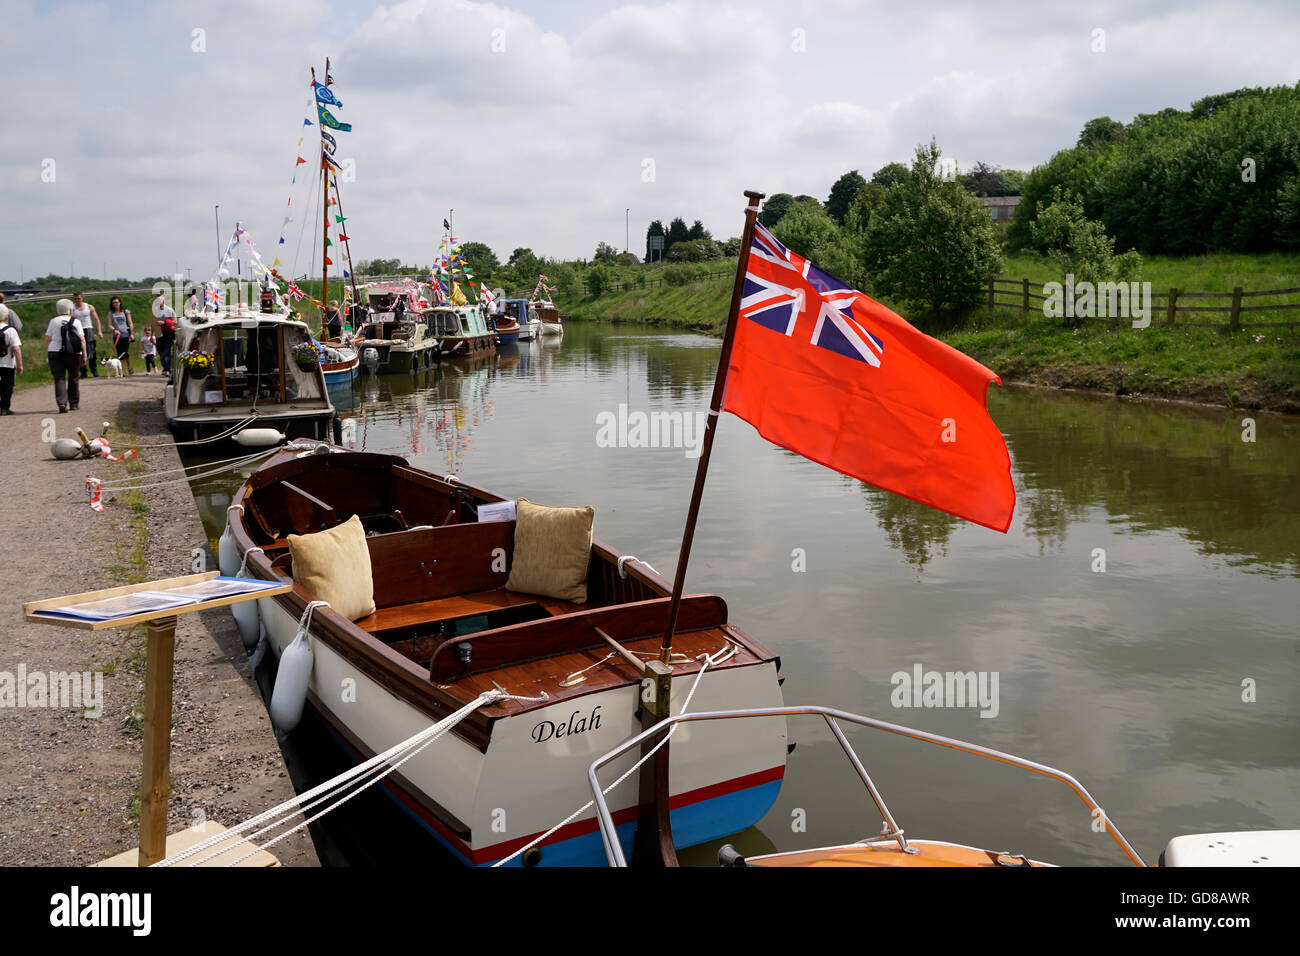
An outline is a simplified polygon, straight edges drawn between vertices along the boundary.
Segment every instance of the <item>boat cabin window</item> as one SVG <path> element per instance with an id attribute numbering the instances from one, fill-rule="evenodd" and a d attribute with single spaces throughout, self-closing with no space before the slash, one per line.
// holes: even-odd
<path id="1" fill-rule="evenodd" d="M 204 351 L 214 356 L 214 365 L 206 375 L 185 369 L 180 402 L 185 405 L 252 405 L 257 402 L 282 403 L 305 399 L 319 399 L 322 395 L 319 369 L 301 370 L 293 358 L 292 347 L 308 339 L 305 331 L 289 326 L 269 325 L 256 328 L 225 326 L 206 329 L 191 343 L 191 349 Z"/>

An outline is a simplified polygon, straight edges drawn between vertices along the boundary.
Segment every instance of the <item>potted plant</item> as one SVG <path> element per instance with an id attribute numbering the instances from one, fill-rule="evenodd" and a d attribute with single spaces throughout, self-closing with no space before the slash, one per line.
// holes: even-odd
<path id="1" fill-rule="evenodd" d="M 215 368 L 215 358 L 213 353 L 197 350 L 191 350 L 180 353 L 179 358 L 181 365 L 190 372 L 194 378 L 205 376 Z"/>
<path id="2" fill-rule="evenodd" d="M 321 362 L 321 348 L 315 341 L 304 341 L 294 346 L 292 350 L 292 356 L 297 366 L 304 371 L 308 371 L 318 368 Z"/>

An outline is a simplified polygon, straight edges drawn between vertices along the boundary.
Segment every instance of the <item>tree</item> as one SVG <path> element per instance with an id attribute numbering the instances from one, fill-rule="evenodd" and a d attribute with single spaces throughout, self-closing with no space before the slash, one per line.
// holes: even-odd
<path id="1" fill-rule="evenodd" d="M 689 231 L 689 239 L 694 240 L 707 240 L 712 238 L 711 233 L 703 226 L 702 221 L 697 219 L 693 223 Z"/>
<path id="2" fill-rule="evenodd" d="M 843 225 L 848 210 L 858 193 L 868 185 L 866 181 L 856 169 L 843 174 L 833 185 L 825 204 L 825 209 L 836 224 Z"/>
<path id="3" fill-rule="evenodd" d="M 687 241 L 690 239 L 689 229 L 682 217 L 676 217 L 671 222 L 668 228 L 665 245 L 665 257 L 675 243 Z"/>
<path id="4" fill-rule="evenodd" d="M 376 258 L 371 260 L 358 263 L 357 274 L 370 276 L 383 275 L 393 275 L 399 273 L 402 267 L 401 260 L 396 258 L 390 259 Z"/>
<path id="5" fill-rule="evenodd" d="M 486 277 L 501 266 L 495 254 L 486 244 L 479 242 L 467 242 L 459 245 L 459 250 L 463 259 L 469 264 L 470 270 L 477 278 Z"/>
<path id="6" fill-rule="evenodd" d="M 611 286 L 611 275 L 603 266 L 599 265 L 589 271 L 586 278 L 586 284 L 591 296 L 600 296 Z"/>
<path id="7" fill-rule="evenodd" d="M 793 195 L 786 193 L 776 193 L 766 199 L 758 215 L 758 221 L 769 229 L 773 228 L 787 212 L 794 199 Z"/>
<path id="8" fill-rule="evenodd" d="M 516 248 L 511 255 L 508 264 L 514 272 L 517 279 L 521 284 L 529 284 L 535 282 L 537 277 L 542 271 L 541 262 L 530 248 Z"/>
<path id="9" fill-rule="evenodd" d="M 688 240 L 674 245 L 669 256 L 669 262 L 694 262 L 713 261 L 723 258 L 722 247 L 711 239 L 704 238 Z"/>
<path id="10" fill-rule="evenodd" d="M 612 245 L 602 241 L 598 243 L 595 253 L 593 257 L 593 262 L 600 264 L 607 264 L 611 265 L 615 263 L 619 255 L 619 251 Z"/>
<path id="11" fill-rule="evenodd" d="M 882 167 L 874 173 L 871 182 L 886 189 L 891 188 L 908 175 L 908 167 L 901 163 L 892 162 Z"/>
<path id="12" fill-rule="evenodd" d="M 1125 129 L 1123 124 L 1106 116 L 1090 119 L 1084 125 L 1077 142 L 1076 147 L 1086 149 L 1101 148 L 1119 140 L 1123 137 Z"/>
<path id="13" fill-rule="evenodd" d="M 888 190 L 878 211 L 873 214 L 863 240 L 864 259 L 877 292 L 925 309 L 932 323 L 971 308 L 981 300 L 988 279 L 998 273 L 1003 263 L 994 227 L 981 203 L 957 182 L 941 180 L 936 167 L 942 154 L 934 140 L 917 148 L 911 169 Z"/>
<path id="14" fill-rule="evenodd" d="M 1061 278 L 1072 274 L 1075 282 L 1131 281 L 1137 278 L 1141 264 L 1141 256 L 1133 250 L 1117 256 L 1114 252 L 1114 240 L 1106 235 L 1104 224 L 1086 217 L 1082 203 L 1076 195 L 1062 192 L 1059 186 L 1054 189 L 1051 204 L 1039 204 L 1031 229 L 1036 245 L 1057 265 Z"/>
<path id="15" fill-rule="evenodd" d="M 880 207 L 886 194 L 886 189 L 875 183 L 868 183 L 857 194 L 846 213 L 843 225 L 846 234 L 861 234 L 865 232 L 871 218 Z"/>
<path id="16" fill-rule="evenodd" d="M 650 245 L 650 238 L 657 236 L 661 237 L 665 235 L 665 230 L 661 220 L 654 220 L 648 227 L 646 235 L 646 249 L 645 262 L 651 262 L 653 255 Z"/>
<path id="17" fill-rule="evenodd" d="M 858 284 L 860 280 L 860 268 L 850 246 L 844 239 L 838 226 L 818 201 L 810 199 L 795 202 L 772 231 L 776 238 L 793 251 L 807 258 L 820 268 L 847 282 Z"/>
<path id="18" fill-rule="evenodd" d="M 996 197 L 1014 194 L 1008 191 L 1008 185 L 1002 171 L 996 166 L 979 160 L 967 173 L 959 175 L 958 180 L 966 189 L 974 195 L 982 197 Z"/>
<path id="19" fill-rule="evenodd" d="M 721 246 L 724 257 L 730 258 L 739 256 L 741 247 L 741 237 L 732 237 L 724 241 Z"/>

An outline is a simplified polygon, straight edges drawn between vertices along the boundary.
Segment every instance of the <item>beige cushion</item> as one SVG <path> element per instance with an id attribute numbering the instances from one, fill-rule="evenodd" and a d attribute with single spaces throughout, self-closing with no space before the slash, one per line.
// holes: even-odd
<path id="1" fill-rule="evenodd" d="M 586 578 L 590 556 L 594 510 L 590 507 L 550 507 L 535 504 L 518 498 L 512 565 L 506 588 L 513 591 L 550 597 L 582 604 L 587 600 Z"/>
<path id="2" fill-rule="evenodd" d="M 353 621 L 375 612 L 371 562 L 364 529 L 358 516 L 353 515 L 349 520 L 331 529 L 317 533 L 302 535 L 289 534 L 287 538 L 292 558 L 294 580 L 305 587 L 316 599 L 326 601 L 335 612 Z"/>

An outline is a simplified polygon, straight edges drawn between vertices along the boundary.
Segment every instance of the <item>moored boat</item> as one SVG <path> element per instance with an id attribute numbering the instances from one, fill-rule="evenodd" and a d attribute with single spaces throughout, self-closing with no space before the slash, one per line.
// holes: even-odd
<path id="1" fill-rule="evenodd" d="M 465 357 L 495 352 L 497 334 L 489 328 L 483 305 L 445 305 L 430 309 L 430 333 L 443 357 Z"/>
<path id="2" fill-rule="evenodd" d="M 357 759 L 380 753 L 497 688 L 516 696 L 480 707 L 381 783 L 423 828 L 468 864 L 488 864 L 505 859 L 585 804 L 584 772 L 592 757 L 623 741 L 640 726 L 644 677 L 629 661 L 655 658 L 668 618 L 670 584 L 648 566 L 589 537 L 585 602 L 507 589 L 515 569 L 517 520 L 486 520 L 497 495 L 412 468 L 402 458 L 319 447 L 329 454 L 280 452 L 248 478 L 228 511 L 230 537 L 252 577 L 295 582 L 291 593 L 257 602 L 270 650 L 278 657 L 292 643 L 310 601 L 331 599 L 296 580 L 288 535 L 329 531 L 358 516 L 371 566 L 374 611 L 352 621 L 327 606 L 313 610 L 307 634 L 313 657 L 304 704 Z M 742 734 L 709 727 L 678 742 L 671 754 L 671 823 L 676 844 L 689 847 L 756 823 L 772 805 L 784 774 L 787 745 L 784 718 L 750 721 Z M 681 598 L 669 678 L 674 704 L 696 683 L 693 708 L 780 707 L 779 658 L 731 622 L 723 599 L 700 593 Z M 514 860 L 525 865 L 601 864 L 605 856 L 590 809 Z M 608 797 L 621 840 L 629 847 L 641 801 L 634 775 Z"/>
<path id="3" fill-rule="evenodd" d="M 558 336 L 563 334 L 563 328 L 562 319 L 557 309 L 549 299 L 532 300 L 530 306 L 537 314 L 539 321 L 539 334 L 543 336 Z"/>
<path id="4" fill-rule="evenodd" d="M 312 333 L 306 324 L 276 311 L 259 311 L 243 304 L 230 308 L 183 316 L 178 320 L 175 370 L 163 396 L 166 419 L 178 442 L 204 442 L 205 449 L 227 441 L 245 445 L 272 445 L 285 438 L 329 438 L 335 413 L 320 364 L 303 368 L 296 359 L 297 351 L 312 345 Z"/>
<path id="5" fill-rule="evenodd" d="M 427 285 L 410 280 L 398 282 L 376 282 L 361 287 L 360 292 L 370 311 L 350 344 L 359 350 L 362 363 L 368 370 L 381 374 L 395 374 L 415 372 L 436 365 L 441 356 L 439 338 L 435 331 L 437 323 L 429 306 L 432 296 Z"/>
<path id="6" fill-rule="evenodd" d="M 356 349 L 345 346 L 322 343 L 321 365 L 327 388 L 350 387 L 359 374 L 360 356 Z"/>

